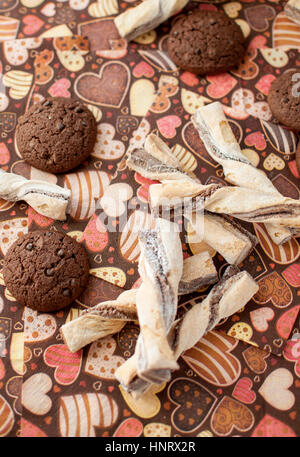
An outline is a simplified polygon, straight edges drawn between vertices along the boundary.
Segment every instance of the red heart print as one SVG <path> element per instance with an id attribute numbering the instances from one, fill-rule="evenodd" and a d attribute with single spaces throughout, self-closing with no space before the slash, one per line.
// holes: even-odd
<path id="1" fill-rule="evenodd" d="M 234 88 L 238 81 L 234 78 L 228 73 L 222 73 L 217 75 L 207 76 L 207 79 L 210 83 L 207 88 L 207 92 L 208 96 L 215 99 L 224 97 Z"/>
<path id="2" fill-rule="evenodd" d="M 68 349 L 66 345 L 62 344 L 57 344 L 48 347 L 44 354 L 44 360 L 47 365 L 51 367 L 56 367 L 54 377 L 56 381 L 60 384 L 65 385 L 69 385 L 73 383 L 77 378 L 79 374 L 81 366 L 82 356 L 82 352 L 81 350 L 75 353 L 71 353 Z"/>
<path id="3" fill-rule="evenodd" d="M 295 160 L 291 161 L 288 164 L 290 170 L 294 177 L 295 176 L 296 178 L 300 178 L 300 176 L 298 170 L 297 165 Z"/>
<path id="4" fill-rule="evenodd" d="M 185 83 L 187 85 L 191 87 L 197 86 L 199 84 L 199 80 L 198 79 L 194 74 L 187 71 L 186 71 L 182 73 L 180 77 L 181 81 Z"/>
<path id="5" fill-rule="evenodd" d="M 298 263 L 293 263 L 293 264 L 286 268 L 282 273 L 282 275 L 287 282 L 292 286 L 298 288 L 296 287 L 300 287 L 300 264 Z"/>
<path id="6" fill-rule="evenodd" d="M 256 398 L 256 394 L 255 393 L 252 389 L 253 383 L 251 379 L 247 377 L 242 377 L 244 378 L 240 378 L 236 384 L 232 394 L 233 397 L 242 402 L 248 404 L 250 404 L 254 402 Z"/>
<path id="7" fill-rule="evenodd" d="M 270 74 L 269 74 L 261 77 L 259 81 L 255 84 L 255 87 L 262 93 L 266 96 L 268 95 L 272 82 L 276 79 L 274 75 Z"/>
<path id="8" fill-rule="evenodd" d="M 266 414 L 261 420 L 255 428 L 251 436 L 254 437 L 296 437 L 296 433 L 286 424 L 268 414 Z"/>
<path id="9" fill-rule="evenodd" d="M 87 225 L 84 231 L 80 242 L 84 241 L 89 251 L 94 252 L 100 252 L 107 246 L 108 242 L 108 234 L 106 229 L 100 219 L 94 214 Z"/>
<path id="10" fill-rule="evenodd" d="M 253 48 L 257 49 L 266 47 L 267 40 L 265 36 L 261 35 L 258 35 L 254 37 L 249 44 L 248 48 Z"/>
<path id="11" fill-rule="evenodd" d="M 294 361 L 295 363 L 295 372 L 298 377 L 300 377 L 300 341 L 298 340 L 289 340 L 286 345 L 283 352 L 284 358 L 289 361 Z"/>
<path id="12" fill-rule="evenodd" d="M 138 419 L 134 418 L 128 418 L 122 422 L 114 433 L 113 437 L 137 437 L 141 435 L 143 431 L 143 424 Z"/>
<path id="13" fill-rule="evenodd" d="M 71 96 L 70 92 L 68 90 L 71 84 L 69 80 L 65 78 L 61 78 L 54 82 L 48 90 L 49 94 L 53 97 L 63 97 L 67 98 Z"/>
<path id="14" fill-rule="evenodd" d="M 141 201 L 148 203 L 149 199 L 149 189 L 150 185 L 160 182 L 158 181 L 154 181 L 147 178 L 145 178 L 141 175 L 137 173 L 136 172 L 134 176 L 137 183 L 141 184 L 137 191 L 137 195 Z"/>
<path id="15" fill-rule="evenodd" d="M 0 380 L 4 378 L 5 374 L 5 367 L 1 359 L 0 360 Z"/>
<path id="16" fill-rule="evenodd" d="M 26 438 L 35 437 L 47 437 L 46 433 L 39 428 L 23 418 L 21 418 L 20 435 L 20 437 L 28 437 Z"/>
<path id="17" fill-rule="evenodd" d="M 178 116 L 174 115 L 168 115 L 158 120 L 157 123 L 160 133 L 166 138 L 170 139 L 175 137 L 176 135 L 176 128 L 177 128 L 182 124 L 181 120 Z"/>
<path id="18" fill-rule="evenodd" d="M 292 308 L 285 311 L 285 313 L 280 316 L 276 324 L 276 330 L 279 336 L 284 339 L 288 339 L 293 328 L 299 312 L 300 306 L 300 305 L 296 305 L 296 306 Z"/>
<path id="19" fill-rule="evenodd" d="M 250 134 L 245 138 L 245 144 L 250 147 L 252 147 L 254 146 L 257 150 L 262 151 L 266 148 L 267 144 L 264 136 L 261 132 L 257 131 Z"/>
<path id="20" fill-rule="evenodd" d="M 0 165 L 2 166 L 6 164 L 10 161 L 10 153 L 5 143 L 1 142 L 0 145 Z"/>
<path id="21" fill-rule="evenodd" d="M 30 14 L 25 16 L 24 15 L 23 22 L 25 26 L 23 29 L 24 34 L 28 36 L 32 36 L 36 34 L 41 28 L 44 24 L 44 21 L 34 15 Z"/>
<path id="22" fill-rule="evenodd" d="M 137 78 L 143 77 L 144 76 L 150 78 L 154 75 L 154 70 L 147 62 L 143 61 L 141 61 L 134 67 L 133 72 L 133 76 Z"/>

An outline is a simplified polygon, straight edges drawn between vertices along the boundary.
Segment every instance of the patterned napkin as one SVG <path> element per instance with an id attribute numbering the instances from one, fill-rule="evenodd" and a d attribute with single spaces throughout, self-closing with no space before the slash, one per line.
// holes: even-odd
<path id="1" fill-rule="evenodd" d="M 112 18 L 128 9 L 138 5 L 142 1 L 128 0 L 62 0 L 58 1 L 34 0 L 11 0 L 0 3 L 0 41 L 39 36 L 47 37 L 70 36 L 74 34 L 87 35 L 91 43 L 91 50 L 109 50 L 114 51 L 119 50 L 127 46 L 126 40 L 121 40 Z M 243 0 L 236 2 L 227 2 L 221 5 L 214 5 L 209 2 L 190 1 L 185 8 L 184 12 L 197 9 L 221 9 L 237 21 L 243 30 L 248 42 L 254 41 L 255 45 L 271 47 L 278 47 L 290 39 L 289 31 L 293 30 L 294 24 L 283 13 L 284 1 L 269 0 L 264 2 Z M 171 18 L 156 30 L 136 40 L 140 46 L 148 45 L 153 37 L 163 36 L 175 18 Z M 293 48 L 300 46 L 296 33 L 293 39 Z"/>
<path id="2" fill-rule="evenodd" d="M 174 373 L 170 384 L 153 387 L 141 401 L 136 401 L 120 388 L 114 378 L 114 370 L 133 353 L 139 328 L 128 324 L 118 335 L 100 340 L 73 354 L 68 351 L 59 336 L 55 321 L 57 316 L 43 314 L 40 322 L 47 331 L 47 335 L 40 334 L 38 341 L 33 341 L 27 330 L 25 373 L 23 377 L 22 397 L 23 409 L 20 426 L 19 436 L 46 436 L 50 437 L 93 436 L 137 437 L 143 435 L 147 437 L 224 436 L 280 436 L 293 437 L 300 434 L 296 407 L 299 394 L 299 360 L 296 355 L 299 342 L 290 340 L 284 351 L 284 358 L 279 358 L 254 346 L 249 345 L 216 330 L 210 332 L 180 358 L 180 369 Z M 20 401 L 14 388 L 17 381 L 15 377 L 7 383 L 8 397 L 17 397 L 9 417 L 11 423 L 16 412 L 16 406 Z M 24 325 L 29 327 L 37 318 L 28 314 Z M 72 309 L 67 318 L 73 318 L 76 310 Z"/>
<path id="3" fill-rule="evenodd" d="M 2 71 L 2 81 L 0 98 L 1 110 L 0 114 L 1 126 L 0 160 L 2 169 L 25 176 L 48 180 L 68 188 L 72 191 L 71 213 L 65 223 L 59 223 L 40 215 L 22 202 L 14 205 L 0 200 L 0 251 L 1 265 L 8 249 L 17 237 L 31 230 L 54 227 L 64 231 L 85 243 L 89 247 L 91 258 L 97 259 L 101 267 L 101 252 L 108 242 L 104 234 L 98 236 L 83 234 L 85 228 L 96 208 L 96 202 L 104 193 L 116 173 L 116 166 L 126 149 L 130 134 L 139 124 L 151 104 L 155 90 L 155 76 L 150 82 L 144 74 L 142 57 L 134 51 L 127 52 L 121 59 L 104 60 L 89 49 L 87 40 L 78 36 L 50 39 L 32 38 L 7 42 L 3 44 L 1 55 Z M 57 176 L 34 169 L 23 161 L 15 145 L 14 132 L 18 116 L 22 114 L 34 103 L 50 95 L 75 97 L 86 103 L 95 116 L 98 126 L 98 140 L 93 153 L 89 160 L 71 173 Z M 36 372 L 41 353 L 40 348 L 41 341 L 48 340 L 60 327 L 67 317 L 64 313 L 48 316 L 21 309 L 6 289 L 0 272 L 1 299 L 0 304 L 0 380 L 8 379 L 8 409 L 11 413 L 8 428 L 0 431 L 0 435 L 20 433 L 19 415 L 23 412 L 19 397 L 24 375 L 31 371 Z M 86 291 L 70 311 L 70 316 L 78 314 L 78 309 L 117 297 L 121 292 L 115 270 L 99 267 L 96 272 L 97 276 L 91 276 Z M 95 90 L 91 94 L 87 89 L 91 81 Z M 104 281 L 102 277 L 109 277 L 115 284 Z M 143 100 L 138 100 L 142 90 Z M 38 343 L 37 348 L 33 348 L 32 343 Z M 7 402 L 3 396 L 3 406 Z"/>

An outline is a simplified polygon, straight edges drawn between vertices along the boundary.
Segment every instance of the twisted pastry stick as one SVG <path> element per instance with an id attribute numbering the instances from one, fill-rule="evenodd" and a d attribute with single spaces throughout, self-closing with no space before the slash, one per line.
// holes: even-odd
<path id="1" fill-rule="evenodd" d="M 174 166 L 170 164 L 163 162 L 158 158 L 149 154 L 145 149 L 135 149 L 129 156 L 126 161 L 128 168 L 133 170 L 140 174 L 146 178 L 153 180 L 157 180 L 161 182 L 166 182 L 176 180 L 182 180 L 192 181 L 188 174 L 182 171 L 179 165 Z M 164 159 L 167 160 L 167 157 Z"/>
<path id="2" fill-rule="evenodd" d="M 180 357 L 182 353 L 195 345 L 206 333 L 214 328 L 221 320 L 233 314 L 246 305 L 259 289 L 258 285 L 246 271 L 241 271 L 235 266 L 229 266 L 226 270 L 221 280 L 211 290 L 205 299 L 188 310 L 182 318 L 174 322 L 168 334 L 169 342 L 174 351 L 176 361 Z M 151 387 L 151 383 L 137 377 L 136 363 L 137 361 L 135 353 L 131 358 L 126 361 L 116 372 L 116 377 L 119 381 L 124 389 L 132 393 L 133 397 L 139 397 Z"/>
<path id="3" fill-rule="evenodd" d="M 131 289 L 120 294 L 116 300 L 103 302 L 95 306 L 85 310 L 79 317 L 63 325 L 60 330 L 65 343 L 71 352 L 75 352 L 88 344 L 112 334 L 118 333 L 124 326 L 128 322 L 138 320 L 136 308 L 136 299 L 137 289 Z M 217 282 L 218 278 L 216 269 L 210 255 L 205 251 L 185 259 L 183 262 L 183 273 L 179 284 L 178 291 L 178 295 L 188 294 L 193 292 L 204 286 L 208 286 Z"/>
<path id="4" fill-rule="evenodd" d="M 177 225 L 162 219 L 157 219 L 155 229 L 142 231 L 139 235 L 139 241 L 141 252 L 139 262 L 139 270 L 142 283 L 136 294 L 136 303 L 140 328 L 140 333 L 136 346 L 137 368 L 138 376 L 148 380 L 156 379 L 161 377 L 161 372 L 176 369 L 177 364 L 167 339 L 167 335 L 174 321 L 177 311 L 178 289 L 183 270 L 183 263 L 182 248 Z"/>
<path id="5" fill-rule="evenodd" d="M 167 145 L 160 137 L 153 133 L 147 134 L 144 144 L 144 148 L 146 152 L 164 164 L 174 168 L 176 168 L 186 175 L 186 173 L 182 171 L 182 168 L 180 162 Z"/>
<path id="6" fill-rule="evenodd" d="M 192 227 L 201 239 L 215 250 L 221 254 L 228 263 L 233 264 L 237 264 L 244 260 L 249 253 L 257 243 L 257 239 L 253 235 L 238 224 L 227 217 L 205 212 L 201 224 L 198 217 L 196 225 L 195 220 L 195 214 L 184 214 L 185 218 L 189 220 Z M 162 183 L 170 183 L 170 181 L 181 181 L 184 187 L 183 180 L 192 183 L 198 183 L 200 182 L 183 171 L 179 162 L 165 143 L 157 135 L 151 134 L 147 136 L 143 149 L 138 149 L 131 152 L 128 157 L 126 162 L 128 167 L 133 170 L 150 179 L 159 181 Z"/>
<path id="7" fill-rule="evenodd" d="M 179 283 L 178 292 L 179 295 L 183 295 L 191 293 L 205 286 L 213 284 L 217 282 L 218 278 L 217 272 L 211 256 L 206 250 L 200 253 L 189 257 L 183 260 L 183 271 L 181 279 Z"/>
<path id="8" fill-rule="evenodd" d="M 259 286 L 247 271 L 240 271 L 237 266 L 229 266 L 225 271 L 223 276 L 219 283 L 215 285 L 207 296 L 202 302 L 197 304 L 186 313 L 183 318 L 177 331 L 175 343 L 175 354 L 177 358 L 186 350 L 194 346 L 199 340 L 204 335 L 215 327 L 221 320 L 230 316 L 242 309 L 259 290 Z"/>
<path id="9" fill-rule="evenodd" d="M 185 213 L 194 212 L 202 212 L 204 209 L 214 213 L 230 215 L 242 220 L 249 222 L 255 222 L 272 223 L 282 227 L 289 227 L 300 228 L 300 201 L 285 197 L 280 194 L 270 193 L 264 193 L 259 190 L 250 190 L 244 187 L 228 186 L 223 186 L 214 184 L 206 185 L 184 181 L 175 181 L 161 184 L 152 184 L 149 189 L 150 203 L 153 213 L 162 217 L 163 212 L 167 214 L 171 211 L 181 214 L 184 207 Z"/>
<path id="10" fill-rule="evenodd" d="M 289 0 L 285 5 L 284 7 L 284 11 L 285 15 L 297 24 L 299 24 L 300 26 L 300 1 L 298 0 Z"/>
<path id="11" fill-rule="evenodd" d="M 192 117 L 192 121 L 200 136 L 207 151 L 216 162 L 222 165 L 225 177 L 231 184 L 253 190 L 259 189 L 261 192 L 268 193 L 281 197 L 281 195 L 265 173 L 253 166 L 249 160 L 244 156 L 227 120 L 220 102 L 214 102 L 202 108 L 199 108 Z M 266 227 L 275 244 L 282 244 L 292 237 L 290 230 L 267 222 Z"/>
<path id="12" fill-rule="evenodd" d="M 205 210 L 204 214 L 193 213 L 192 216 L 188 219 L 193 230 L 199 238 L 195 237 L 193 242 L 195 243 L 203 241 L 212 247 L 231 265 L 239 265 L 249 254 L 258 242 L 257 238 L 235 221 L 230 219 L 227 215 L 216 215 Z"/>
<path id="13" fill-rule="evenodd" d="M 13 173 L 8 173 L 0 169 L 0 198 L 13 202 L 18 201 L 25 201 L 33 208 L 42 215 L 58 220 L 65 220 L 69 201 L 71 193 L 70 191 L 54 184 L 38 180 L 28 180 L 23 177 Z"/>
<path id="14" fill-rule="evenodd" d="M 145 0 L 140 4 L 133 8 L 129 9 L 115 18 L 114 23 L 121 37 L 125 38 L 129 41 L 147 32 L 152 30 L 168 19 L 168 18 L 177 13 L 188 3 L 188 0 Z"/>
<path id="15" fill-rule="evenodd" d="M 116 300 L 103 302 L 91 308 L 86 310 L 77 318 L 63 325 L 60 329 L 62 337 L 70 352 L 75 352 L 88 344 L 105 337 L 119 332 L 125 325 L 128 322 L 137 320 L 136 304 L 136 290 L 132 289 L 121 293 Z"/>

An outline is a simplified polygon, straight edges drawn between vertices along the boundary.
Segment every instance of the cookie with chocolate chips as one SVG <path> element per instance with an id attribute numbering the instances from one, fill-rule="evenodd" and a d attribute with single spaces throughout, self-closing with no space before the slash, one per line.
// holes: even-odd
<path id="1" fill-rule="evenodd" d="M 224 13 L 220 11 L 201 10 L 196 11 L 181 17 L 176 21 L 170 32 L 168 40 L 168 51 L 172 60 L 180 68 L 200 75 L 212 74 L 224 72 L 234 67 L 238 66 L 243 57 L 245 52 L 244 43 L 244 37 L 240 27 L 230 18 Z"/>
<path id="2" fill-rule="evenodd" d="M 53 312 L 65 307 L 75 300 L 84 291 L 89 275 L 89 263 L 87 253 L 82 245 L 64 233 L 56 231 L 36 231 L 20 237 L 9 249 L 5 258 L 3 270 L 4 281 L 11 294 L 21 305 L 26 306 L 41 312 Z"/>
<path id="3" fill-rule="evenodd" d="M 59 97 L 51 97 L 39 103 L 35 104 L 23 115 L 19 117 L 16 129 L 16 140 L 19 151 L 25 161 L 31 165 L 46 172 L 55 173 L 63 173 L 75 168 L 88 158 L 93 149 L 96 140 L 97 130 L 95 118 L 88 108 L 80 102 L 69 98 Z"/>
<path id="4" fill-rule="evenodd" d="M 268 103 L 274 117 L 282 124 L 287 127 L 296 131 L 300 131 L 300 89 L 299 85 L 300 81 L 300 71 L 295 70 L 282 73 L 272 84 L 268 96 Z"/>

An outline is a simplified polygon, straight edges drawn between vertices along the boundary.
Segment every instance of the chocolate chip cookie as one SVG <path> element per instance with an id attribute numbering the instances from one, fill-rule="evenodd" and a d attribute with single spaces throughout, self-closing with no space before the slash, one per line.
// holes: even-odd
<path id="1" fill-rule="evenodd" d="M 68 305 L 82 294 L 87 283 L 89 275 L 89 263 L 87 254 L 82 245 L 64 233 L 56 231 L 35 231 L 20 237 L 9 249 L 5 258 L 3 270 L 4 281 L 8 289 L 16 300 L 21 304 L 41 312 L 51 312 L 56 311 Z"/>
<path id="2" fill-rule="evenodd" d="M 201 10 L 181 17 L 175 23 L 170 32 L 168 40 L 168 51 L 172 60 L 180 68 L 200 75 L 220 73 L 224 72 L 238 65 L 245 53 L 243 33 L 238 25 L 224 13 L 220 11 L 215 11 Z"/>
<path id="3" fill-rule="evenodd" d="M 284 73 L 280 76 L 272 83 L 268 96 L 268 100 L 269 106 L 274 117 L 283 125 L 297 131 L 300 131 L 300 70 L 292 70 Z"/>
<path id="4" fill-rule="evenodd" d="M 93 149 L 96 140 L 97 130 L 95 118 L 88 108 L 77 100 L 61 97 L 51 97 L 39 103 L 35 104 L 23 115 L 19 117 L 16 129 L 16 139 L 18 148 L 25 161 L 37 168 L 52 173 L 63 173 L 69 171 L 82 163 L 89 156 Z"/>

